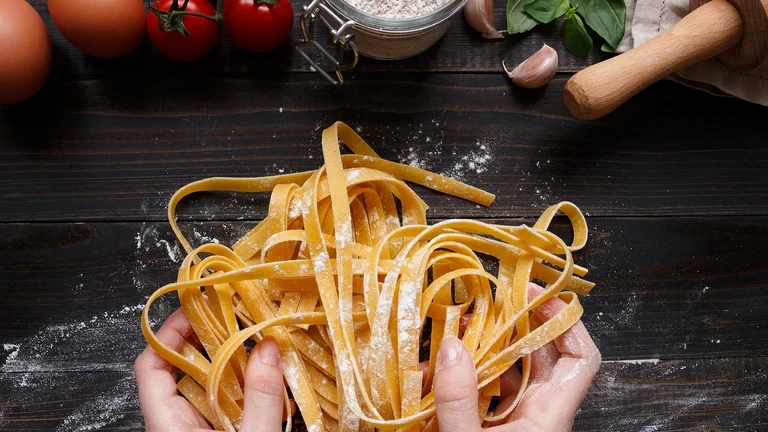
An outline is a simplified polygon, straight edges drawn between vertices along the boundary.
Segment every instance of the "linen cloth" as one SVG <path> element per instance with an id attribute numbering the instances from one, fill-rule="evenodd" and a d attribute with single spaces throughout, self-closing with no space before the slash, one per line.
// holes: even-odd
<path id="1" fill-rule="evenodd" d="M 752 102 L 768 106 L 768 63 L 763 64 L 757 68 L 749 71 L 732 71 L 714 59 L 708 59 L 673 74 L 668 78 L 717 95 L 731 95 Z M 616 51 L 623 52 L 640 45 L 663 32 L 689 13 L 689 0 L 626 0 L 627 14 L 625 35 Z"/>

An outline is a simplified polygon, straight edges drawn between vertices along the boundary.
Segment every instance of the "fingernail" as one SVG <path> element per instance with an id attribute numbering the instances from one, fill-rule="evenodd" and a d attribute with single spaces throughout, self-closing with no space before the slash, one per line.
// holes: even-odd
<path id="1" fill-rule="evenodd" d="M 436 364 L 436 371 L 456 365 L 460 363 L 466 349 L 461 341 L 455 337 L 449 337 L 442 340 L 439 349 Z"/>
<path id="2" fill-rule="evenodd" d="M 259 343 L 259 347 L 258 351 L 259 359 L 264 363 L 273 366 L 278 366 L 280 363 L 280 355 L 278 346 L 275 339 L 270 336 L 265 338 Z"/>

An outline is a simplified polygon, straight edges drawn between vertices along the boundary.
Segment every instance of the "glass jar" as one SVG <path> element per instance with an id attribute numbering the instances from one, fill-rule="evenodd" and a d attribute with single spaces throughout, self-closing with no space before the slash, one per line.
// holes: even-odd
<path id="1" fill-rule="evenodd" d="M 342 72 L 354 68 L 357 64 L 360 55 L 381 60 L 395 60 L 407 58 L 423 52 L 439 40 L 446 32 L 450 24 L 450 19 L 463 8 L 468 0 L 451 0 L 435 11 L 422 15 L 406 18 L 383 18 L 366 13 L 341 0 L 314 0 L 303 8 L 300 23 L 304 39 L 296 43 L 297 52 L 317 71 L 336 85 L 344 83 Z M 339 46 L 336 57 L 320 45 L 314 38 L 315 24 L 318 19 L 323 22 L 330 32 L 334 44 Z M 323 69 L 302 49 L 302 45 L 311 45 L 335 65 L 335 78 Z"/>

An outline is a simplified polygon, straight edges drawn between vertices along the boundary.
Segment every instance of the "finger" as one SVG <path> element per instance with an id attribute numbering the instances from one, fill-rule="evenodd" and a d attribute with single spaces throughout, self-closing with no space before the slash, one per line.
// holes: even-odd
<path id="1" fill-rule="evenodd" d="M 593 368 L 595 373 L 598 371 L 601 359 L 599 351 L 587 331 L 582 322 L 580 320 L 560 336 L 554 342 L 561 357 L 572 357 L 578 359 L 583 359 L 587 365 Z M 563 310 L 568 305 L 558 298 L 554 297 L 541 304 L 541 305 L 533 311 L 535 317 L 543 322 L 550 320 Z M 529 284 L 529 298 L 534 298 L 541 294 L 544 290 L 540 287 L 534 284 Z"/>
<path id="2" fill-rule="evenodd" d="M 560 354 L 554 343 L 550 342 L 531 354 L 531 373 L 529 381 L 529 388 L 535 388 L 540 384 L 547 383 L 560 356 Z M 513 370 L 516 372 L 517 378 L 516 386 L 513 392 L 505 393 L 504 382 L 502 380 L 502 388 L 500 402 L 493 411 L 498 414 L 505 412 L 517 399 L 521 379 L 520 374 L 515 367 L 504 373 L 506 374 Z M 493 426 L 505 423 L 505 420 L 500 420 L 490 424 Z"/>
<path id="3" fill-rule="evenodd" d="M 513 396 L 517 394 L 521 384 L 521 376 L 520 372 L 517 367 L 518 366 L 512 366 L 500 376 L 500 398 L 503 399 L 511 395 Z"/>
<path id="4" fill-rule="evenodd" d="M 494 414 L 500 414 L 504 412 L 513 404 L 517 397 L 520 389 L 522 379 L 520 372 L 516 366 L 513 366 L 502 374 L 500 378 L 500 394 L 499 399 L 500 401 L 493 411 Z M 505 423 L 505 419 L 500 421 L 492 422 L 491 426 Z"/>
<path id="5" fill-rule="evenodd" d="M 173 366 L 148 346 L 137 358 L 134 364 L 134 372 L 137 383 L 140 405 L 145 421 L 147 430 L 168 430 L 167 425 L 169 418 L 167 414 L 169 408 L 179 414 L 179 418 L 191 426 L 204 428 L 208 426 L 201 414 L 182 398 L 178 396 L 175 377 L 173 373 Z M 192 328 L 182 310 L 177 310 L 168 317 L 156 334 L 161 343 L 174 350 L 179 350 L 182 346 L 184 341 L 192 332 Z"/>
<path id="6" fill-rule="evenodd" d="M 162 344 L 175 351 L 181 349 L 186 338 L 192 334 L 192 329 L 191 325 L 184 314 L 183 310 L 179 309 L 170 315 L 156 333 L 156 337 Z M 134 364 L 135 368 L 140 368 L 139 372 L 149 372 L 159 370 L 170 371 L 173 366 L 148 346 L 139 356 Z"/>
<path id="7" fill-rule="evenodd" d="M 289 400 L 290 408 L 290 416 L 292 417 L 296 414 L 297 406 L 295 400 L 291 399 Z M 288 412 L 287 410 L 283 410 L 284 412 L 281 421 L 284 422 L 286 421 L 288 416 Z"/>
<path id="8" fill-rule="evenodd" d="M 556 347 L 559 357 L 549 371 L 543 371 L 527 390 L 519 408 L 511 418 L 515 422 L 536 416 L 546 420 L 548 430 L 564 430 L 568 429 L 600 365 L 600 354 L 582 322 L 578 322 L 548 345 Z M 568 305 L 555 296 L 541 305 L 533 311 L 535 317 L 543 322 L 550 320 L 563 310 Z M 532 283 L 529 287 L 529 297 L 539 296 L 543 290 Z M 550 356 L 554 355 L 549 347 L 547 352 L 543 351 L 538 359 L 542 360 L 545 353 Z"/>
<path id="9" fill-rule="evenodd" d="M 551 342 L 546 344 L 531 354 L 531 382 L 548 381 L 556 364 L 560 357 L 560 353 L 554 343 Z"/>
<path id="10" fill-rule="evenodd" d="M 427 376 L 429 368 L 429 361 L 423 361 L 419 363 L 419 368 L 422 372 L 423 376 L 422 377 L 422 382 L 424 382 L 427 378 Z"/>
<path id="11" fill-rule="evenodd" d="M 459 322 L 459 328 L 462 333 L 466 331 L 472 317 L 472 314 L 465 314 L 460 317 Z"/>
<path id="12" fill-rule="evenodd" d="M 284 415 L 284 395 L 285 389 L 283 381 L 283 372 L 280 363 L 280 355 L 278 346 L 274 338 L 266 337 L 258 344 L 250 354 L 245 375 L 244 408 L 241 432 L 281 432 L 281 426 Z"/>
<path id="13" fill-rule="evenodd" d="M 556 346 L 551 342 L 546 344 L 538 350 L 534 351 L 531 355 L 531 376 L 530 378 L 532 383 L 548 380 L 556 363 L 560 356 L 560 354 Z M 528 294 L 529 302 L 543 293 L 544 289 L 535 284 L 531 283 L 528 286 Z M 534 310 L 534 316 L 530 317 L 533 325 L 540 324 L 550 318 L 543 318 L 536 314 L 536 310 Z M 560 301 L 556 299 L 551 299 L 551 301 Z"/>
<path id="14" fill-rule="evenodd" d="M 419 363 L 419 368 L 422 373 L 422 397 L 426 396 L 430 392 L 431 388 L 431 381 L 429 381 L 429 361 L 423 361 Z"/>
<path id="15" fill-rule="evenodd" d="M 471 356 L 463 342 L 453 336 L 442 340 L 438 354 L 434 389 L 438 423 L 440 432 L 481 432 L 481 427 L 478 412 L 478 401 L 477 376 Z"/>
<path id="16" fill-rule="evenodd" d="M 568 356 L 579 359 L 589 360 L 591 366 L 595 366 L 595 373 L 599 366 L 600 360 L 600 353 L 586 329 L 581 321 L 579 321 L 559 337 L 555 339 L 555 344 L 562 356 Z M 547 321 L 555 316 L 567 306 L 565 302 L 555 297 L 545 302 L 533 311 L 536 316 L 543 321 Z"/>
<path id="17" fill-rule="evenodd" d="M 196 333 L 192 332 L 186 339 L 189 344 L 195 347 L 198 351 L 202 351 L 203 347 L 202 343 Z"/>

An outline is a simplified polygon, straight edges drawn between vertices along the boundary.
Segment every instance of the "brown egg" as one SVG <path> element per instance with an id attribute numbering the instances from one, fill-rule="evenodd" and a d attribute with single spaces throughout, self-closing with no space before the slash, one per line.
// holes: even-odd
<path id="1" fill-rule="evenodd" d="M 142 0 L 48 0 L 48 8 L 56 26 L 65 38 L 76 47 L 85 53 L 94 56 L 104 58 L 114 58 L 126 55 L 136 49 L 143 39 L 145 30 L 146 14 Z"/>
<path id="2" fill-rule="evenodd" d="M 14 104 L 28 99 L 40 90 L 49 76 L 52 60 L 52 50 L 49 35 L 42 19 L 35 9 L 24 0 L 0 0 L 0 104 Z"/>

